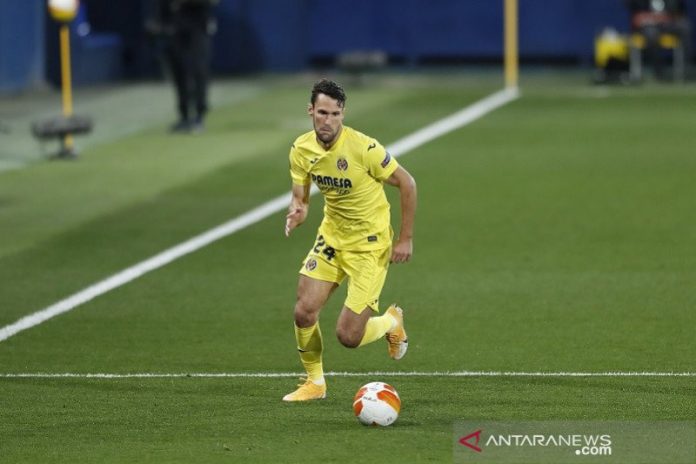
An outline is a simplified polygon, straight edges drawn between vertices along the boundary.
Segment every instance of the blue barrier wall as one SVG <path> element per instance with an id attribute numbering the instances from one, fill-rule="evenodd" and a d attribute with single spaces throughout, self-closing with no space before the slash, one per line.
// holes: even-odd
<path id="1" fill-rule="evenodd" d="M 37 83 L 43 79 L 44 67 L 44 34 L 43 9 L 45 4 L 44 0 L 0 0 L 0 92 L 15 92 Z"/>
<path id="2" fill-rule="evenodd" d="M 309 36 L 308 23 L 308 14 L 313 2 L 309 0 L 222 0 L 216 8 L 216 16 L 219 25 L 218 32 L 214 40 L 214 50 L 213 65 L 215 70 L 225 72 L 256 71 L 263 69 L 270 70 L 297 70 L 306 67 Z"/>
<path id="3" fill-rule="evenodd" d="M 442 60 L 500 60 L 502 55 L 503 41 L 502 28 L 503 0 L 222 0 L 217 9 L 220 29 L 215 41 L 214 67 L 217 71 L 238 72 L 260 70 L 292 70 L 304 68 L 311 63 L 332 58 L 339 53 L 351 50 L 385 50 L 393 61 L 415 65 Z M 608 26 L 624 32 L 628 31 L 629 17 L 623 0 L 519 0 L 519 50 L 522 61 L 538 61 L 552 59 L 588 64 L 592 61 L 595 35 Z M 692 23 L 696 24 L 696 0 L 686 0 Z"/>
<path id="4" fill-rule="evenodd" d="M 311 4 L 309 29 L 312 33 L 310 40 L 309 57 L 326 56 L 353 49 L 382 49 L 392 56 L 402 58 L 417 65 L 435 58 L 460 58 L 469 59 L 501 57 L 503 44 L 502 26 L 503 2 L 486 0 L 384 0 L 377 2 L 366 0 L 334 0 L 330 2 L 313 0 Z M 589 60 L 593 52 L 593 36 L 606 25 L 626 30 L 628 23 L 628 15 L 621 0 L 519 0 L 519 47 L 521 58 L 569 58 L 581 61 Z M 350 12 L 350 14 L 337 16 L 340 12 Z"/>
<path id="5" fill-rule="evenodd" d="M 214 65 L 217 70 L 246 71 L 259 69 L 288 70 L 303 68 L 312 62 L 351 50 L 385 50 L 393 60 L 417 65 L 440 59 L 500 59 L 502 55 L 502 26 L 503 0 L 309 0 L 223 0 L 217 9 L 220 29 L 215 41 Z M 520 54 L 522 59 L 558 58 L 589 62 L 593 53 L 593 37 L 606 25 L 625 31 L 628 26 L 628 15 L 621 0 L 520 0 Z"/>
<path id="6" fill-rule="evenodd" d="M 300 70 L 314 63 L 330 62 L 339 53 L 351 50 L 384 50 L 392 61 L 416 66 L 436 62 L 490 60 L 500 60 L 502 56 L 502 20 L 503 0 L 221 0 L 216 9 L 220 29 L 214 40 L 213 71 L 221 73 Z M 560 60 L 582 64 L 592 61 L 594 36 L 604 27 L 611 26 L 621 31 L 628 30 L 628 16 L 623 0 L 519 0 L 519 48 L 522 61 Z M 91 82 L 119 77 L 141 77 L 154 75 L 159 68 L 156 45 L 150 42 L 142 29 L 153 0 L 82 0 L 88 7 L 88 17 L 95 39 L 74 46 L 74 60 L 83 70 L 76 69 L 75 82 Z M 55 62 L 53 41 L 56 28 L 46 19 L 45 0 L 0 0 L 0 91 L 27 88 L 42 78 L 50 62 L 50 74 L 55 79 Z M 94 51 L 95 44 L 109 49 L 109 73 L 97 68 L 106 55 Z M 692 22 L 696 25 L 696 0 L 686 0 Z M 118 36 L 109 48 L 103 43 L 110 33 Z"/>

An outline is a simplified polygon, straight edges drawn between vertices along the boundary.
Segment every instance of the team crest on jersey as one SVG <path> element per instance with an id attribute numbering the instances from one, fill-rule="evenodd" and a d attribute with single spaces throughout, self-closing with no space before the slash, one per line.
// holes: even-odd
<path id="1" fill-rule="evenodd" d="M 316 268 L 317 264 L 317 261 L 314 259 L 308 259 L 305 265 L 306 270 L 311 271 L 312 271 Z"/>
<path id="2" fill-rule="evenodd" d="M 340 171 L 344 171 L 347 170 L 348 166 L 348 164 L 347 160 L 343 158 L 339 158 L 336 163 L 337 167 Z"/>
<path id="3" fill-rule="evenodd" d="M 391 159 L 389 152 L 386 152 L 386 156 L 385 157 L 381 163 L 381 167 L 384 168 L 390 163 Z"/>

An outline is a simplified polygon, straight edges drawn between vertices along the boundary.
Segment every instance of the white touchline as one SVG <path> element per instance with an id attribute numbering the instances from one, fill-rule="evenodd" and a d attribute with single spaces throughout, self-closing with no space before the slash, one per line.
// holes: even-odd
<path id="1" fill-rule="evenodd" d="M 63 313 L 70 311 L 80 305 L 121 286 L 188 254 L 196 251 L 212 243 L 258 222 L 286 208 L 290 201 L 291 196 L 289 191 L 242 215 L 113 275 L 41 310 L 26 316 L 7 326 L 0 328 L 0 342 Z M 445 118 L 423 128 L 399 140 L 386 148 L 393 156 L 398 157 L 430 141 L 476 120 L 490 112 L 516 99 L 520 95 L 516 87 L 499 91 Z M 311 195 L 316 194 L 318 190 L 313 186 Z"/>
<path id="2" fill-rule="evenodd" d="M 696 377 L 696 372 L 642 372 L 638 371 L 594 372 L 526 372 L 504 371 L 435 371 L 431 372 L 415 371 L 392 372 L 386 371 L 370 371 L 368 372 L 328 372 L 323 375 L 330 377 L 376 377 L 380 378 L 391 377 L 619 377 L 636 377 L 640 378 L 653 377 Z M 307 374 L 296 372 L 262 372 L 182 373 L 55 373 L 37 372 L 35 373 L 0 373 L 0 378 L 19 378 L 48 379 L 57 378 L 114 379 L 206 378 L 276 378 L 299 377 Z"/>

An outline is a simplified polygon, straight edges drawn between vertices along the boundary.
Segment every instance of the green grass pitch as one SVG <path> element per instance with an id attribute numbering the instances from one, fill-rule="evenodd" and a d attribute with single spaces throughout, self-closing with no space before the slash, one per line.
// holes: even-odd
<path id="1" fill-rule="evenodd" d="M 407 357 L 397 363 L 389 359 L 381 341 L 356 351 L 341 347 L 332 333 L 344 292 L 338 291 L 322 314 L 326 370 L 349 373 L 466 371 L 565 372 L 696 372 L 696 132 L 692 129 L 696 92 L 692 86 L 592 87 L 577 77 L 530 76 L 523 81 L 521 98 L 469 125 L 421 147 L 398 160 L 417 178 L 419 194 L 414 261 L 391 268 L 381 304 L 397 301 L 404 307 L 411 345 Z M 296 386 L 295 377 L 49 378 L 0 377 L 0 461 L 10 463 L 59 462 L 452 462 L 453 423 L 465 420 L 692 420 L 696 414 L 695 377 L 469 377 L 370 375 L 328 377 L 329 398 L 309 404 L 285 404 L 279 399 Z M 78 161 L 41 163 L 0 174 L 0 328 L 62 299 L 106 277 L 245 212 L 289 190 L 286 153 L 294 137 L 309 127 L 305 111 L 310 79 L 261 79 L 256 96 L 214 109 L 205 133 L 197 137 L 169 136 L 161 123 L 147 125 L 138 133 L 89 148 Z M 0 342 L 0 374 L 37 373 L 290 373 L 302 371 L 294 345 L 292 313 L 298 269 L 321 218 L 321 199 L 314 196 L 308 222 L 289 238 L 283 236 L 284 213 L 277 214 L 64 314 Z M 499 89 L 491 76 L 387 76 L 349 87 L 346 123 L 388 144 Z M 392 383 L 402 396 L 403 409 L 397 424 L 384 429 L 363 427 L 352 417 L 351 400 L 359 386 L 375 379 Z"/>

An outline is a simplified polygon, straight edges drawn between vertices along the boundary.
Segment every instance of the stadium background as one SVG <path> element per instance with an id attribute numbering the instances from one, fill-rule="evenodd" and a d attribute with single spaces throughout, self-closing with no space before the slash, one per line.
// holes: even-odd
<path id="1" fill-rule="evenodd" d="M 242 73 L 265 71 L 298 71 L 313 65 L 330 65 L 338 54 L 353 50 L 384 50 L 393 64 L 408 67 L 431 64 L 494 62 L 501 58 L 502 42 L 501 28 L 502 1 L 414 0 L 353 1 L 347 0 L 223 0 L 217 8 L 219 31 L 215 38 L 213 69 L 219 74 Z M 72 24 L 75 79 L 76 84 L 124 78 L 142 78 L 158 74 L 156 50 L 148 40 L 142 24 L 152 13 L 152 3 L 145 0 L 123 0 L 118 2 L 82 1 L 85 12 Z M 622 0 L 565 0 L 559 1 L 521 0 L 519 27 L 520 58 L 523 62 L 552 63 L 592 66 L 594 36 L 606 26 L 625 32 L 628 28 L 628 15 Z M 56 48 L 57 39 L 56 28 L 46 17 L 44 0 L 4 1 L 0 4 L 0 92 L 29 88 L 46 77 L 56 83 L 59 75 Z M 91 25 L 89 34 L 78 37 L 77 31 L 85 20 Z M 695 1 L 687 0 L 692 19 L 696 18 Z"/>
<path id="2" fill-rule="evenodd" d="M 307 224 L 285 239 L 283 210 L 42 323 L 5 338 L 7 327 L 282 195 L 288 192 L 287 152 L 292 139 L 310 127 L 305 113 L 309 87 L 325 74 L 345 83 L 350 97 L 346 122 L 391 146 L 408 135 L 499 92 L 502 87 L 502 1 L 221 1 L 210 112 L 205 132 L 192 137 L 170 135 L 174 96 L 142 31 L 147 4 L 129 1 L 88 3 L 93 38 L 73 36 L 76 71 L 75 109 L 95 117 L 95 131 L 77 139 L 78 159 L 49 162 L 50 149 L 31 138 L 30 122 L 61 111 L 52 66 L 56 34 L 40 0 L 0 0 L 0 350 L 0 462 L 12 462 L 451 462 L 456 459 L 459 421 L 633 421 L 658 429 L 664 421 L 692 421 L 696 414 L 696 310 L 696 173 L 693 82 L 657 82 L 647 77 L 641 85 L 597 85 L 592 82 L 592 41 L 605 25 L 626 31 L 628 18 L 621 1 L 520 1 L 521 96 L 469 124 L 418 147 L 399 159 L 418 180 L 420 196 L 413 263 L 392 268 L 382 298 L 406 307 L 411 344 L 407 358 L 395 364 L 379 342 L 357 351 L 342 348 L 332 335 L 342 288 L 322 315 L 330 397 L 313 404 L 284 404 L 279 399 L 296 385 L 300 369 L 294 346 L 291 312 L 299 264 L 321 219 L 321 199 L 315 197 Z M 404 401 L 400 420 L 387 429 L 364 428 L 352 417 L 351 400 L 359 386 L 375 379 L 394 384 Z M 334 66 L 337 54 L 353 49 L 387 50 L 391 64 L 358 80 Z M 648 462 L 694 463 L 693 444 L 646 441 Z M 690 459 L 671 459 L 667 451 L 685 449 Z"/>

